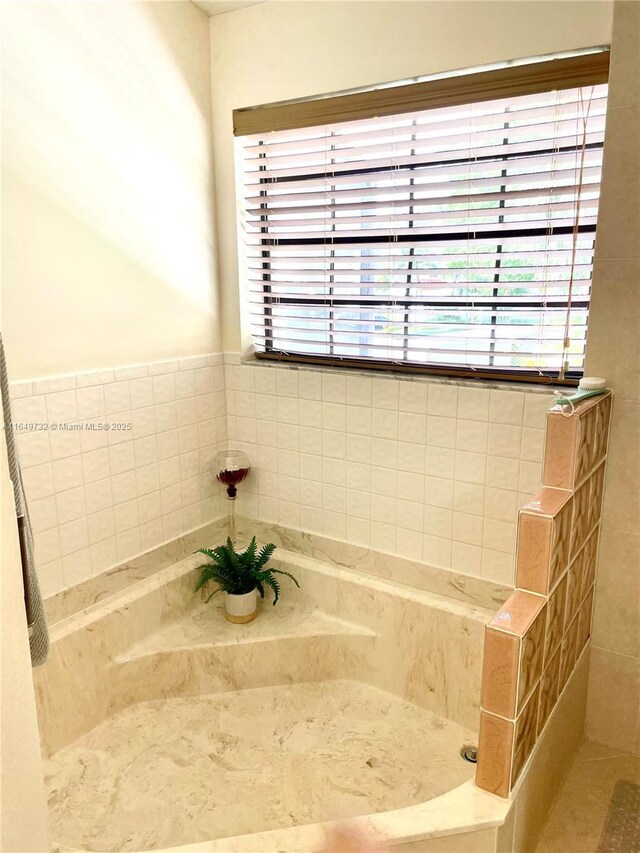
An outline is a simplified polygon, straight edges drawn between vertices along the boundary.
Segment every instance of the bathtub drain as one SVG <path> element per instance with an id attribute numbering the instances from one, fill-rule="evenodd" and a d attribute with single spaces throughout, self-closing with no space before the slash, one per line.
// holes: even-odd
<path id="1" fill-rule="evenodd" d="M 468 744 L 461 747 L 460 754 L 464 760 L 473 763 L 477 763 L 477 747 L 473 745 L 468 745 Z"/>

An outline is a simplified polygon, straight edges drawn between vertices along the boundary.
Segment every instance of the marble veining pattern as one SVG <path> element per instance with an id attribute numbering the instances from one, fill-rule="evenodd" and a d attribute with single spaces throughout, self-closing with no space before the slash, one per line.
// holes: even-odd
<path id="1" fill-rule="evenodd" d="M 305 606 L 280 602 L 276 608 L 271 608 L 271 602 L 260 601 L 258 605 L 261 618 L 251 625 L 234 625 L 224 619 L 224 601 L 220 596 L 218 601 L 203 604 L 188 613 L 188 618 L 170 623 L 127 651 L 126 658 L 131 659 L 160 652 L 202 646 L 236 644 L 249 644 L 268 639 L 346 633 L 374 635 L 363 627 L 341 620 Z"/>
<path id="2" fill-rule="evenodd" d="M 64 845 L 90 850 L 137 851 L 379 812 L 426 802 L 471 778 L 474 769 L 456 756 L 461 743 L 474 739 L 473 732 L 375 688 L 349 681 L 334 681 L 249 690 L 183 699 L 162 700 L 138 704 L 106 721 L 49 760 L 46 768 L 53 836 Z"/>
<path id="3" fill-rule="evenodd" d="M 337 539 L 250 518 L 239 516 L 236 523 L 237 534 L 248 541 L 254 534 L 263 542 L 274 542 L 278 547 L 340 567 L 353 569 L 470 604 L 493 610 L 508 598 L 511 588 L 486 579 L 437 567 L 418 561 L 345 542 Z"/>

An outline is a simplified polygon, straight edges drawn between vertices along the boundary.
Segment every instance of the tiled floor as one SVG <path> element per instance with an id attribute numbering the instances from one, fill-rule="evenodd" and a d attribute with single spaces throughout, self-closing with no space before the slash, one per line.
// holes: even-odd
<path id="1" fill-rule="evenodd" d="M 580 749 L 559 796 L 553 808 L 536 849 L 536 853 L 595 853 L 607 814 L 614 785 L 617 780 L 625 779 L 640 785 L 640 757 L 620 752 L 591 741 L 585 741 Z"/>

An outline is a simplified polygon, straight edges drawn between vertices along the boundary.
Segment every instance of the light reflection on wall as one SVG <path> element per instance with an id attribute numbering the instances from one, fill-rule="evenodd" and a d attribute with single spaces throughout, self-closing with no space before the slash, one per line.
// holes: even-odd
<path id="1" fill-rule="evenodd" d="M 24 185 L 38 197 L 78 223 L 78 241 L 87 229 L 119 257 L 118 268 L 131 277 L 127 291 L 134 313 L 142 307 L 135 294 L 137 280 L 145 278 L 144 299 L 152 313 L 163 313 L 163 299 L 186 338 L 193 318 L 193 337 L 209 337 L 199 347 L 209 349 L 215 344 L 212 316 L 216 313 L 214 289 L 215 264 L 213 238 L 208 60 L 208 25 L 205 17 L 189 3 L 117 2 L 3 3 L 3 169 L 14 187 Z M 19 273 L 29 262 L 10 257 L 3 282 L 6 293 L 20 287 Z M 109 313 L 109 294 L 85 292 L 84 297 L 92 298 Z M 127 312 L 121 280 L 113 285 L 120 312 Z M 34 234 L 33 250 L 47 251 L 48 234 Z M 211 329 L 207 336 L 193 312 L 206 312 Z M 12 220 L 11 197 L 5 197 L 4 219 Z M 168 334 L 160 319 L 158 336 Z M 9 328 L 22 319 L 8 316 Z M 84 366 L 82 351 L 74 368 Z M 13 310 L 27 311 L 23 300 Z M 58 280 L 54 285 L 61 289 L 67 284 Z M 61 305 L 69 301 L 61 292 Z M 80 274 L 91 275 L 86 266 Z M 74 263 L 69 257 L 70 276 Z"/>

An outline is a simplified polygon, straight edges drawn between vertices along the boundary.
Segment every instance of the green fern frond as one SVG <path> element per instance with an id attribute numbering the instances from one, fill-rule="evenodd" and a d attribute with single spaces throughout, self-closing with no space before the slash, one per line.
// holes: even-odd
<path id="1" fill-rule="evenodd" d="M 254 535 L 249 545 L 240 556 L 241 562 L 245 568 L 250 569 L 253 567 L 255 562 L 257 549 L 257 543 Z"/>
<path id="2" fill-rule="evenodd" d="M 233 543 L 230 537 L 228 537 L 225 547 L 219 549 L 225 553 L 226 557 L 232 566 L 239 572 L 242 568 L 242 564 L 238 554 L 235 550 Z"/>
<path id="3" fill-rule="evenodd" d="M 286 571 L 282 570 L 274 569 L 270 569 L 269 572 L 276 574 L 284 575 L 290 578 L 295 584 L 297 588 L 301 588 L 296 578 L 290 573 Z"/>
<path id="4" fill-rule="evenodd" d="M 195 571 L 200 571 L 200 574 L 196 584 L 195 591 L 197 592 L 211 580 L 213 579 L 213 574 L 215 567 L 211 564 L 204 564 L 197 567 Z"/>
<path id="5" fill-rule="evenodd" d="M 196 585 L 196 592 L 211 582 L 217 583 L 220 588 L 227 592 L 236 592 L 238 585 L 236 579 L 218 571 L 212 565 L 204 568 Z"/>
<path id="6" fill-rule="evenodd" d="M 278 582 L 274 576 L 270 573 L 265 573 L 264 582 L 272 589 L 274 593 L 274 597 L 273 606 L 277 604 L 280 594 L 280 586 Z"/>
<path id="7" fill-rule="evenodd" d="M 226 546 L 217 546 L 213 551 L 216 561 L 227 568 L 233 571 L 237 570 L 237 565 L 234 560 L 235 552 L 231 553 Z"/>
<path id="8" fill-rule="evenodd" d="M 266 545 L 261 549 L 259 553 L 256 561 L 255 568 L 258 570 L 262 568 L 268 562 L 276 548 L 276 545 L 272 543 Z"/>
<path id="9" fill-rule="evenodd" d="M 197 550 L 196 553 L 200 553 L 208 557 L 212 560 L 215 561 L 218 559 L 215 553 L 212 549 L 203 548 Z"/>

